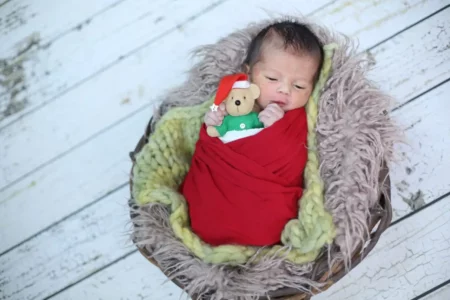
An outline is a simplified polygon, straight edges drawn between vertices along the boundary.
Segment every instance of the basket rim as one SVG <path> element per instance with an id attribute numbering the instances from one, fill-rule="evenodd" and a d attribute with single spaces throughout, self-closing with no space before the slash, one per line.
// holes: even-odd
<path id="1" fill-rule="evenodd" d="M 303 296 L 297 300 L 309 299 L 313 295 L 318 294 L 326 290 L 337 282 L 353 269 L 373 250 L 384 231 L 389 227 L 392 220 L 391 189 L 389 169 L 384 161 L 379 174 L 379 184 L 382 188 L 378 199 L 379 208 L 372 213 L 369 221 L 370 237 L 366 237 L 366 247 L 360 246 L 355 250 L 351 260 L 351 264 L 347 270 L 344 266 L 344 262 L 340 261 L 336 263 L 329 269 L 325 251 L 316 258 L 311 274 L 311 279 L 322 283 L 326 283 L 325 288 L 319 290 L 312 290 L 310 294 L 291 288 L 285 287 L 268 293 L 268 295 L 259 297 L 260 300 L 271 299 L 282 299 L 286 297 Z M 144 133 L 136 145 L 134 150 L 129 153 L 132 163 L 129 180 L 130 194 L 132 194 L 133 178 L 133 170 L 136 162 L 135 157 L 142 149 L 148 141 L 154 129 L 154 120 L 151 116 Z M 168 276 L 151 256 L 151 254 L 144 248 L 136 246 L 140 253 L 150 262 L 156 266 L 167 276 Z M 184 286 L 174 277 L 171 281 L 184 291 Z M 127 204 L 131 208 L 132 204 L 132 196 Z M 135 217 L 130 208 L 130 216 L 131 220 Z M 190 295 L 194 300 L 196 296 Z M 336 245 L 334 251 L 338 251 Z M 374 229 L 378 224 L 378 228 Z"/>

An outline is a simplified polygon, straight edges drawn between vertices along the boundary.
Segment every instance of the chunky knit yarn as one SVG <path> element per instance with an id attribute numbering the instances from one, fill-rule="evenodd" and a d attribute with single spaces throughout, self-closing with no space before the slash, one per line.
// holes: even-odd
<path id="1" fill-rule="evenodd" d="M 331 44 L 324 47 L 325 55 L 320 77 L 306 107 L 308 122 L 308 160 L 305 170 L 305 192 L 300 200 L 298 219 L 291 220 L 286 226 L 282 234 L 282 245 L 262 248 L 236 245 L 211 246 L 205 243 L 190 230 L 188 209 L 185 199 L 177 190 L 188 170 L 205 112 L 210 108 L 213 98 L 197 106 L 173 108 L 162 117 L 157 124 L 148 142 L 136 156 L 135 166 L 133 170 L 133 197 L 138 205 L 144 205 L 151 202 L 164 204 L 170 207 L 170 223 L 177 238 L 181 240 L 191 252 L 205 262 L 217 264 L 226 263 L 233 265 L 246 263 L 250 259 L 257 260 L 266 255 L 280 255 L 297 264 L 314 261 L 322 248 L 327 244 L 331 244 L 335 235 L 335 230 L 331 215 L 324 209 L 324 199 L 323 184 L 320 177 L 315 128 L 318 114 L 318 100 L 331 71 L 331 60 L 336 44 Z"/>
<path id="2" fill-rule="evenodd" d="M 335 236 L 335 230 L 332 217 L 324 208 L 324 189 L 319 170 L 319 160 L 317 148 L 316 126 L 318 113 L 318 101 L 320 97 L 320 92 L 319 88 L 315 88 L 306 106 L 308 126 L 308 160 L 305 169 L 305 179 L 306 189 L 301 199 L 300 208 L 298 218 L 290 221 L 286 226 L 282 234 L 282 242 L 287 245 L 292 244 L 299 252 L 306 253 L 320 249 L 325 243 L 330 244 Z M 318 82 L 316 87 L 323 87 L 328 77 L 331 66 L 331 56 L 336 44 L 331 44 L 324 47 L 325 56 L 324 65 Z"/>

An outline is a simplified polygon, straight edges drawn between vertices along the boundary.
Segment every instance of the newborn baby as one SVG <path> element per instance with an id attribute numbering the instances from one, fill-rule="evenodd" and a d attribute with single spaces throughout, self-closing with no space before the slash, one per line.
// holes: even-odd
<path id="1" fill-rule="evenodd" d="M 259 116 L 260 120 L 267 128 L 283 117 L 286 111 L 304 107 L 310 96 L 320 72 L 323 59 L 322 48 L 319 41 L 309 29 L 304 25 L 291 22 L 284 22 L 271 25 L 261 31 L 251 42 L 243 68 L 253 82 L 260 87 L 260 96 L 257 100 L 255 110 L 260 111 Z M 210 111 L 206 113 L 204 120 L 207 126 L 219 126 L 226 114 L 225 105 L 221 104 L 216 112 Z"/>
<path id="2" fill-rule="evenodd" d="M 317 38 L 305 25 L 291 22 L 283 22 L 273 24 L 264 29 L 251 41 L 243 67 L 251 82 L 259 86 L 260 94 L 253 107 L 265 129 L 252 136 L 225 144 L 218 139 L 206 135 L 206 126 L 219 126 L 226 115 L 225 104 L 220 104 L 218 111 L 207 111 L 192 160 L 191 167 L 181 187 L 181 191 L 187 200 L 192 229 L 203 241 L 212 245 L 234 244 L 256 246 L 266 246 L 279 243 L 284 227 L 289 220 L 297 217 L 299 205 L 303 190 L 303 172 L 307 159 L 307 119 L 304 107 L 312 92 L 319 75 L 323 60 L 322 46 Z"/>

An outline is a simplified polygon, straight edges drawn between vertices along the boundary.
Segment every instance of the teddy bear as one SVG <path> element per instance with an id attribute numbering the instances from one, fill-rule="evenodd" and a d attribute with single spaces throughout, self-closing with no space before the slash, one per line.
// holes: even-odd
<path id="1" fill-rule="evenodd" d="M 246 73 L 238 73 L 236 74 L 228 75 L 223 77 L 219 84 L 214 103 L 211 107 L 211 111 L 216 111 L 219 105 L 224 102 L 228 115 L 225 116 L 220 126 L 207 126 L 207 134 L 212 137 L 224 137 L 228 132 L 240 131 L 264 128 L 264 124 L 259 121 L 258 114 L 253 110 L 256 99 L 260 96 L 260 90 L 258 86 L 249 82 Z"/>

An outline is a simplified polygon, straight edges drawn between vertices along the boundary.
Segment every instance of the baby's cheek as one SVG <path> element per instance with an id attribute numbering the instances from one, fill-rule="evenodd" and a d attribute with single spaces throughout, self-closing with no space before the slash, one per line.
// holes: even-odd
<path id="1" fill-rule="evenodd" d="M 260 87 L 260 92 L 261 90 L 260 96 L 258 99 L 258 103 L 261 107 L 265 108 L 268 105 L 271 98 L 270 89 L 267 85 L 263 85 L 261 86 Z"/>
<path id="2" fill-rule="evenodd" d="M 294 107 L 292 108 L 297 108 L 305 106 L 308 100 L 310 95 L 308 93 L 305 93 L 301 94 L 296 96 L 298 97 L 293 98 L 292 104 Z"/>

